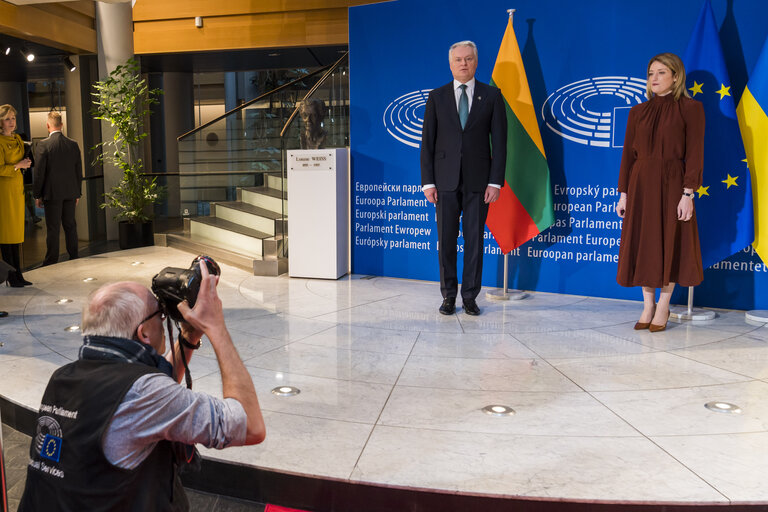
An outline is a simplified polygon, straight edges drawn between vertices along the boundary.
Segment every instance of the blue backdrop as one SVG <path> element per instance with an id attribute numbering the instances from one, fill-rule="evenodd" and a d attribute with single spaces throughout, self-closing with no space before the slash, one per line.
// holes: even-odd
<path id="1" fill-rule="evenodd" d="M 352 207 L 352 270 L 357 273 L 438 281 L 437 240 L 434 207 L 426 202 L 420 188 L 419 151 L 421 120 L 428 91 L 451 81 L 447 50 L 453 42 L 470 38 L 479 46 L 478 80 L 488 83 L 508 18 L 506 8 L 516 7 L 514 23 L 551 172 L 557 224 L 514 252 L 510 258 L 510 287 L 522 289 L 617 298 L 639 298 L 639 290 L 619 287 L 615 281 L 620 225 L 614 205 L 627 111 L 644 98 L 646 64 L 651 56 L 668 50 L 683 56 L 704 0 L 651 1 L 640 4 L 610 0 L 518 0 L 512 4 L 495 0 L 472 3 L 454 0 L 400 0 L 392 2 L 350 8 Z M 768 33 L 768 3 L 761 0 L 711 0 L 728 65 L 734 99 L 737 103 Z M 741 309 L 768 308 L 768 270 L 748 248 L 705 271 L 705 279 L 695 292 L 696 305 Z M 501 287 L 503 258 L 490 233 L 486 233 L 483 285 Z M 685 302 L 685 291 L 678 287 L 673 301 Z M 699 231 L 728 227 L 699 224 Z"/>

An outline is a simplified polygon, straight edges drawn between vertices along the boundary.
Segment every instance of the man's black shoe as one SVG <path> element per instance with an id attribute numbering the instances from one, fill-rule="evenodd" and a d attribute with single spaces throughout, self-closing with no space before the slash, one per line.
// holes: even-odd
<path id="1" fill-rule="evenodd" d="M 445 298 L 442 303 L 439 309 L 439 312 L 444 315 L 450 315 L 454 314 L 455 310 L 455 298 Z"/>
<path id="2" fill-rule="evenodd" d="M 466 299 L 463 301 L 463 305 L 465 313 L 472 316 L 478 316 L 481 312 L 474 299 Z"/>

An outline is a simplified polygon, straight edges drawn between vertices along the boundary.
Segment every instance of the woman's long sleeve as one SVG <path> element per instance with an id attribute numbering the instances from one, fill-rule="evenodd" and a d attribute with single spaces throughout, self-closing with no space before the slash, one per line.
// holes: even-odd
<path id="1" fill-rule="evenodd" d="M 684 101 L 681 111 L 685 124 L 686 135 L 685 158 L 685 170 L 683 186 L 686 188 L 696 190 L 701 186 L 703 177 L 704 144 L 705 134 L 705 117 L 703 105 L 699 102 L 694 100 Z"/>
<path id="2" fill-rule="evenodd" d="M 635 121 L 632 108 L 629 113 L 623 149 L 618 186 L 618 191 L 625 193 L 627 192 L 630 171 L 636 159 L 636 154 L 634 149 Z"/>

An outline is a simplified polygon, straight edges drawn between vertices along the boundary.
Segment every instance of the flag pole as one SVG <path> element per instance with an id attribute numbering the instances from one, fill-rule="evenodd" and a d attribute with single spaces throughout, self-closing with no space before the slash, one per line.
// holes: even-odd
<path id="1" fill-rule="evenodd" d="M 700 308 L 693 308 L 694 288 L 695 287 L 691 286 L 688 289 L 688 300 L 687 307 L 670 307 L 670 317 L 682 321 L 704 321 L 713 319 L 717 316 L 714 311 Z"/>
<path id="2" fill-rule="evenodd" d="M 503 288 L 501 291 L 497 290 L 486 292 L 486 298 L 490 300 L 495 300 L 499 301 L 506 300 L 519 300 L 529 297 L 528 293 L 518 290 L 508 290 L 508 267 L 509 253 L 504 254 L 503 274 Z"/>

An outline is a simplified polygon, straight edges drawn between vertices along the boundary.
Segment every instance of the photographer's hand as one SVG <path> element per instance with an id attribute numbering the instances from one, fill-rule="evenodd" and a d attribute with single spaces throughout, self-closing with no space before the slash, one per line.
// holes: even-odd
<path id="1" fill-rule="evenodd" d="M 186 301 L 179 304 L 178 308 L 184 319 L 191 327 L 204 333 L 208 338 L 215 351 L 222 377 L 222 393 L 225 398 L 235 398 L 243 407 L 247 416 L 246 444 L 258 444 L 264 440 L 266 431 L 258 400 L 252 380 L 236 349 L 225 324 L 222 304 L 216 290 L 218 276 L 210 275 L 206 264 L 200 264 L 202 279 L 195 305 L 191 310 Z"/>

